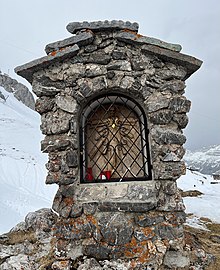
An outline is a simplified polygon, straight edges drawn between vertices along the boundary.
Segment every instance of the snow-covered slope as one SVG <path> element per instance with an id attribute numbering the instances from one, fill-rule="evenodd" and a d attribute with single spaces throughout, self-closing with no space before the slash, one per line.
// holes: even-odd
<path id="1" fill-rule="evenodd" d="M 191 152 L 192 151 L 187 151 L 185 157 L 184 155 L 184 159 L 188 167 L 191 167 L 198 168 L 200 172 L 204 173 L 205 174 L 211 174 L 219 170 L 220 170 L 220 145 L 215 145 L 207 148 L 208 147 L 200 149 L 202 150 Z"/>
<path id="2" fill-rule="evenodd" d="M 54 186 L 47 186 L 44 184 L 46 176 L 46 170 L 44 165 L 47 161 L 47 155 L 40 153 L 40 141 L 43 139 L 39 128 L 40 122 L 40 116 L 35 112 L 27 107 L 16 99 L 12 93 L 7 92 L 4 88 L 0 87 L 0 91 L 7 100 L 0 98 L 0 233 L 5 232 L 22 220 L 28 212 L 44 207 L 51 207 L 52 201 L 57 188 Z"/>
<path id="3" fill-rule="evenodd" d="M 186 175 L 180 177 L 177 182 L 179 188 L 185 191 L 193 190 L 197 190 L 205 194 L 198 197 L 187 197 L 183 198 L 187 213 L 192 213 L 199 217 L 206 217 L 210 219 L 215 222 L 220 223 L 220 209 L 219 205 L 220 197 L 220 183 L 212 184 L 212 182 L 218 182 L 214 180 L 213 181 L 213 177 L 209 175 L 204 175 L 198 172 L 193 172 L 188 169 Z"/>

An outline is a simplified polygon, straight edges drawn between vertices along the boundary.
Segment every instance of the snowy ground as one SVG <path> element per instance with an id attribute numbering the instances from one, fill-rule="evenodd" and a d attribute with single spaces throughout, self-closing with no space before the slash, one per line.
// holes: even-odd
<path id="1" fill-rule="evenodd" d="M 40 141 L 43 139 L 39 127 L 40 123 L 40 116 L 35 112 L 30 109 L 14 98 L 13 94 L 6 92 L 1 86 L 0 89 L 3 94 L 7 98 L 6 102 L 0 98 L 0 233 L 5 232 L 24 219 L 24 217 L 28 212 L 36 210 L 43 207 L 51 207 L 52 201 L 57 188 L 54 186 L 47 186 L 44 184 L 46 176 L 45 164 L 47 161 L 47 155 L 40 153 Z"/>
<path id="2" fill-rule="evenodd" d="M 192 172 L 188 170 L 187 171 L 186 175 L 179 178 L 177 182 L 179 189 L 180 187 L 183 191 L 192 190 L 197 190 L 205 194 L 198 197 L 187 197 L 183 198 L 186 208 L 186 213 L 192 213 L 195 215 L 188 219 L 188 224 L 192 226 L 197 224 L 199 226 L 199 221 L 198 217 L 206 217 L 217 223 L 220 223 L 220 209 L 219 205 L 220 199 L 220 184 L 211 184 L 211 182 L 216 182 L 211 175 L 204 175 L 198 172 Z"/>

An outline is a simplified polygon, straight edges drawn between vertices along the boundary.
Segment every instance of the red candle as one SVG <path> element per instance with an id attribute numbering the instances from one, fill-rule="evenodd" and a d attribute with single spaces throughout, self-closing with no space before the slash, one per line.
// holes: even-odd
<path id="1" fill-rule="evenodd" d="M 88 167 L 86 173 L 86 177 L 85 175 L 86 180 L 91 181 L 93 180 L 92 169 L 91 167 Z"/>
<path id="2" fill-rule="evenodd" d="M 104 171 L 105 175 L 108 180 L 110 180 L 111 176 L 111 171 Z"/>

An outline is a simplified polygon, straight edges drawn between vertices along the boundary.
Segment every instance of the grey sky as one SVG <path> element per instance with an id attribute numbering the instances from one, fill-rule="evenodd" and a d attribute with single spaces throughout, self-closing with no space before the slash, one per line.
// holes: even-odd
<path id="1" fill-rule="evenodd" d="M 39 57 L 44 56 L 44 49 L 45 45 L 51 42 L 63 39 L 72 35 L 67 32 L 65 28 L 68 23 L 72 21 L 87 21 L 120 19 L 138 22 L 140 26 L 139 31 L 141 34 L 158 38 L 168 42 L 178 43 L 182 45 L 182 53 L 188 54 L 196 57 L 204 61 L 202 68 L 193 75 L 187 80 L 186 97 L 192 101 L 191 111 L 189 114 L 190 121 L 185 131 L 187 138 L 186 148 L 193 149 L 214 144 L 220 144 L 220 47 L 220 33 L 219 29 L 220 21 L 220 0 L 214 0 L 138 0 L 134 1 L 128 0 L 111 0 L 107 1 L 103 0 L 83 0 L 79 1 L 69 0 L 39 0 L 35 1 L 31 0 L 0 0 L 1 15 L 0 20 L 0 70 L 28 85 L 28 83 L 20 77 L 16 76 L 13 71 L 16 66 L 23 64 Z"/>

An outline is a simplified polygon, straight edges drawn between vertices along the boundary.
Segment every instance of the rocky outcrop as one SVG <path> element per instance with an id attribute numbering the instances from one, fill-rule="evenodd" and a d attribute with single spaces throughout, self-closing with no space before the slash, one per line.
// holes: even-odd
<path id="1" fill-rule="evenodd" d="M 15 98 L 22 102 L 22 103 L 33 110 L 35 110 L 35 102 L 34 98 L 32 94 L 26 86 L 16 80 L 11 78 L 9 75 L 0 73 L 0 86 L 1 86 L 7 91 L 14 94 Z M 7 97 L 2 97 L 4 99 Z M 1 98 L 1 95 L 0 97 Z"/>

